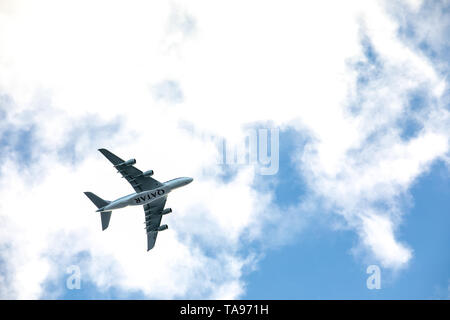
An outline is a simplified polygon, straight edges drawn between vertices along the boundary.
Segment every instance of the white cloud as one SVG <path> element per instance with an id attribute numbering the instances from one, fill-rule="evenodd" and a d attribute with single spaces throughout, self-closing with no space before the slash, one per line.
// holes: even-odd
<path id="1" fill-rule="evenodd" d="M 412 10 L 417 11 L 419 10 L 423 3 L 423 0 L 406 0 L 404 1 Z"/>
<path id="2" fill-rule="evenodd" d="M 139 290 L 151 298 L 193 297 L 236 298 L 244 292 L 242 270 L 256 261 L 240 254 L 242 238 L 257 240 L 264 236 L 262 228 L 281 213 L 270 196 L 253 188 L 254 172 L 249 168 L 241 168 L 229 184 L 217 179 L 216 148 L 209 136 L 223 136 L 229 141 L 238 141 L 243 127 L 251 123 L 271 121 L 275 126 L 290 127 L 306 132 L 312 138 L 298 158 L 298 166 L 316 195 L 331 205 L 361 237 L 361 242 L 385 267 L 400 268 L 412 257 L 412 250 L 396 238 L 395 231 L 402 215 L 395 201 L 432 162 L 448 153 L 448 114 L 439 100 L 448 85 L 428 59 L 402 43 L 397 37 L 397 24 L 379 3 L 354 1 L 345 6 L 336 2 L 217 2 L 191 1 L 187 7 L 176 4 L 108 1 L 71 3 L 58 1 L 14 1 L 0 7 L 0 91 L 11 97 L 15 104 L 6 111 L 8 123 L 16 127 L 36 124 L 34 152 L 39 162 L 26 169 L 10 161 L 3 163 L 0 181 L 2 231 L 0 244 L 8 246 L 0 252 L 9 272 L 3 278 L 1 296 L 31 298 L 43 295 L 42 285 L 55 268 L 49 254 L 61 257 L 59 263 L 69 263 L 72 254 L 87 250 L 91 257 L 84 273 L 102 289 L 112 285 L 124 290 Z M 96 147 L 107 147 L 124 157 L 136 157 L 140 169 L 154 169 L 159 180 L 169 179 L 175 176 L 194 176 L 196 182 L 168 198 L 174 213 L 165 218 L 171 230 L 160 234 L 156 248 L 149 255 L 145 250 L 145 233 L 138 231 L 144 215 L 136 208 L 113 212 L 110 229 L 100 233 L 98 217 L 82 192 L 90 189 L 109 200 L 131 191 L 95 151 Z M 434 93 L 424 110 L 414 111 L 408 107 L 408 95 L 419 87 Z M 398 122 L 407 115 L 415 116 L 422 128 L 414 137 L 402 139 Z M 88 116 L 96 124 L 107 125 L 121 118 L 117 131 L 107 138 L 82 126 Z M 164 87 L 164 99 L 155 98 L 155 88 L 166 81 L 179 84 L 175 102 Z M 74 166 L 58 152 L 70 142 L 75 138 L 74 151 L 79 158 Z M 365 56 L 361 41 L 362 34 L 368 38 L 377 56 L 377 65 Z M 368 80 L 362 86 L 358 79 L 362 71 L 354 67 L 363 63 Z M 305 210 L 306 204 L 301 203 L 288 212 L 295 222 L 295 210 Z M 388 209 L 381 211 L 375 205 L 384 202 Z M 349 105 L 357 106 L 357 112 L 351 112 Z M 208 255 L 208 248 L 213 248 L 216 254 Z M 192 125 L 192 133 L 183 124 Z"/>
<path id="3" fill-rule="evenodd" d="M 411 249 L 398 242 L 394 236 L 393 224 L 392 220 L 378 213 L 379 214 L 371 214 L 362 218 L 362 230 L 360 231 L 365 245 L 369 247 L 384 267 L 391 268 L 396 268 L 403 267 L 410 259 L 412 255 Z"/>

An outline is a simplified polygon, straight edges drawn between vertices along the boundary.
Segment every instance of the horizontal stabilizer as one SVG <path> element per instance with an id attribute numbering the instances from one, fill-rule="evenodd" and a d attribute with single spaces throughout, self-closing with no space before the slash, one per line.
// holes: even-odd
<path id="1" fill-rule="evenodd" d="M 101 215 L 102 231 L 106 229 L 109 225 L 110 220 L 112 211 L 105 211 L 100 213 Z"/>
<path id="2" fill-rule="evenodd" d="M 94 194 L 95 193 L 89 192 L 84 192 L 84 193 L 99 209 L 104 207 L 110 203 L 110 201 L 107 201 L 102 199 Z"/>

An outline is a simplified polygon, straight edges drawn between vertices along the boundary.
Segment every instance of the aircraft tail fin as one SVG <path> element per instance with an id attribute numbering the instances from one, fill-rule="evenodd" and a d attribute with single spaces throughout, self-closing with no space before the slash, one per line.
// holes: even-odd
<path id="1" fill-rule="evenodd" d="M 102 199 L 93 193 L 91 192 L 84 192 L 84 193 L 99 209 L 106 206 L 106 205 L 110 203 L 111 202 Z"/>
<path id="2" fill-rule="evenodd" d="M 104 200 L 93 193 L 91 192 L 84 192 L 85 194 L 99 209 L 104 207 L 110 203 L 109 201 Z M 102 229 L 103 230 L 105 230 L 109 225 L 110 220 L 112 211 L 103 211 L 105 212 L 100 212 L 101 217 Z"/>

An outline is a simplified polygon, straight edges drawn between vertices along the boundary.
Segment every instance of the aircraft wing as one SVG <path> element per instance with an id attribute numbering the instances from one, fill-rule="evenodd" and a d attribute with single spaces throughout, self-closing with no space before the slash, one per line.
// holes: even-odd
<path id="1" fill-rule="evenodd" d="M 161 224 L 162 217 L 161 212 L 163 211 L 166 201 L 167 197 L 164 197 L 148 204 L 144 205 L 145 217 L 145 222 L 147 235 L 147 239 L 148 247 L 147 251 L 151 250 L 154 246 L 157 238 L 158 231 L 155 231 Z"/>
<path id="2" fill-rule="evenodd" d="M 124 160 L 118 157 L 106 149 L 98 149 L 115 167 L 121 174 L 123 178 L 124 178 L 129 182 L 136 192 L 140 192 L 154 189 L 163 185 L 163 184 L 156 180 L 150 177 L 146 177 L 142 175 L 142 171 L 136 168 L 132 165 L 119 165 L 125 162 Z"/>

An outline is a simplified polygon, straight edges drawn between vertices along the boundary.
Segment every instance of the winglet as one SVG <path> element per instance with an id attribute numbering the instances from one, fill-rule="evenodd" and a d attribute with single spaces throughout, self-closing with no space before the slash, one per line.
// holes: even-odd
<path id="1" fill-rule="evenodd" d="M 124 162 L 125 161 L 108 150 L 104 148 L 101 148 L 97 150 L 102 153 L 113 165 L 117 165 Z"/>

